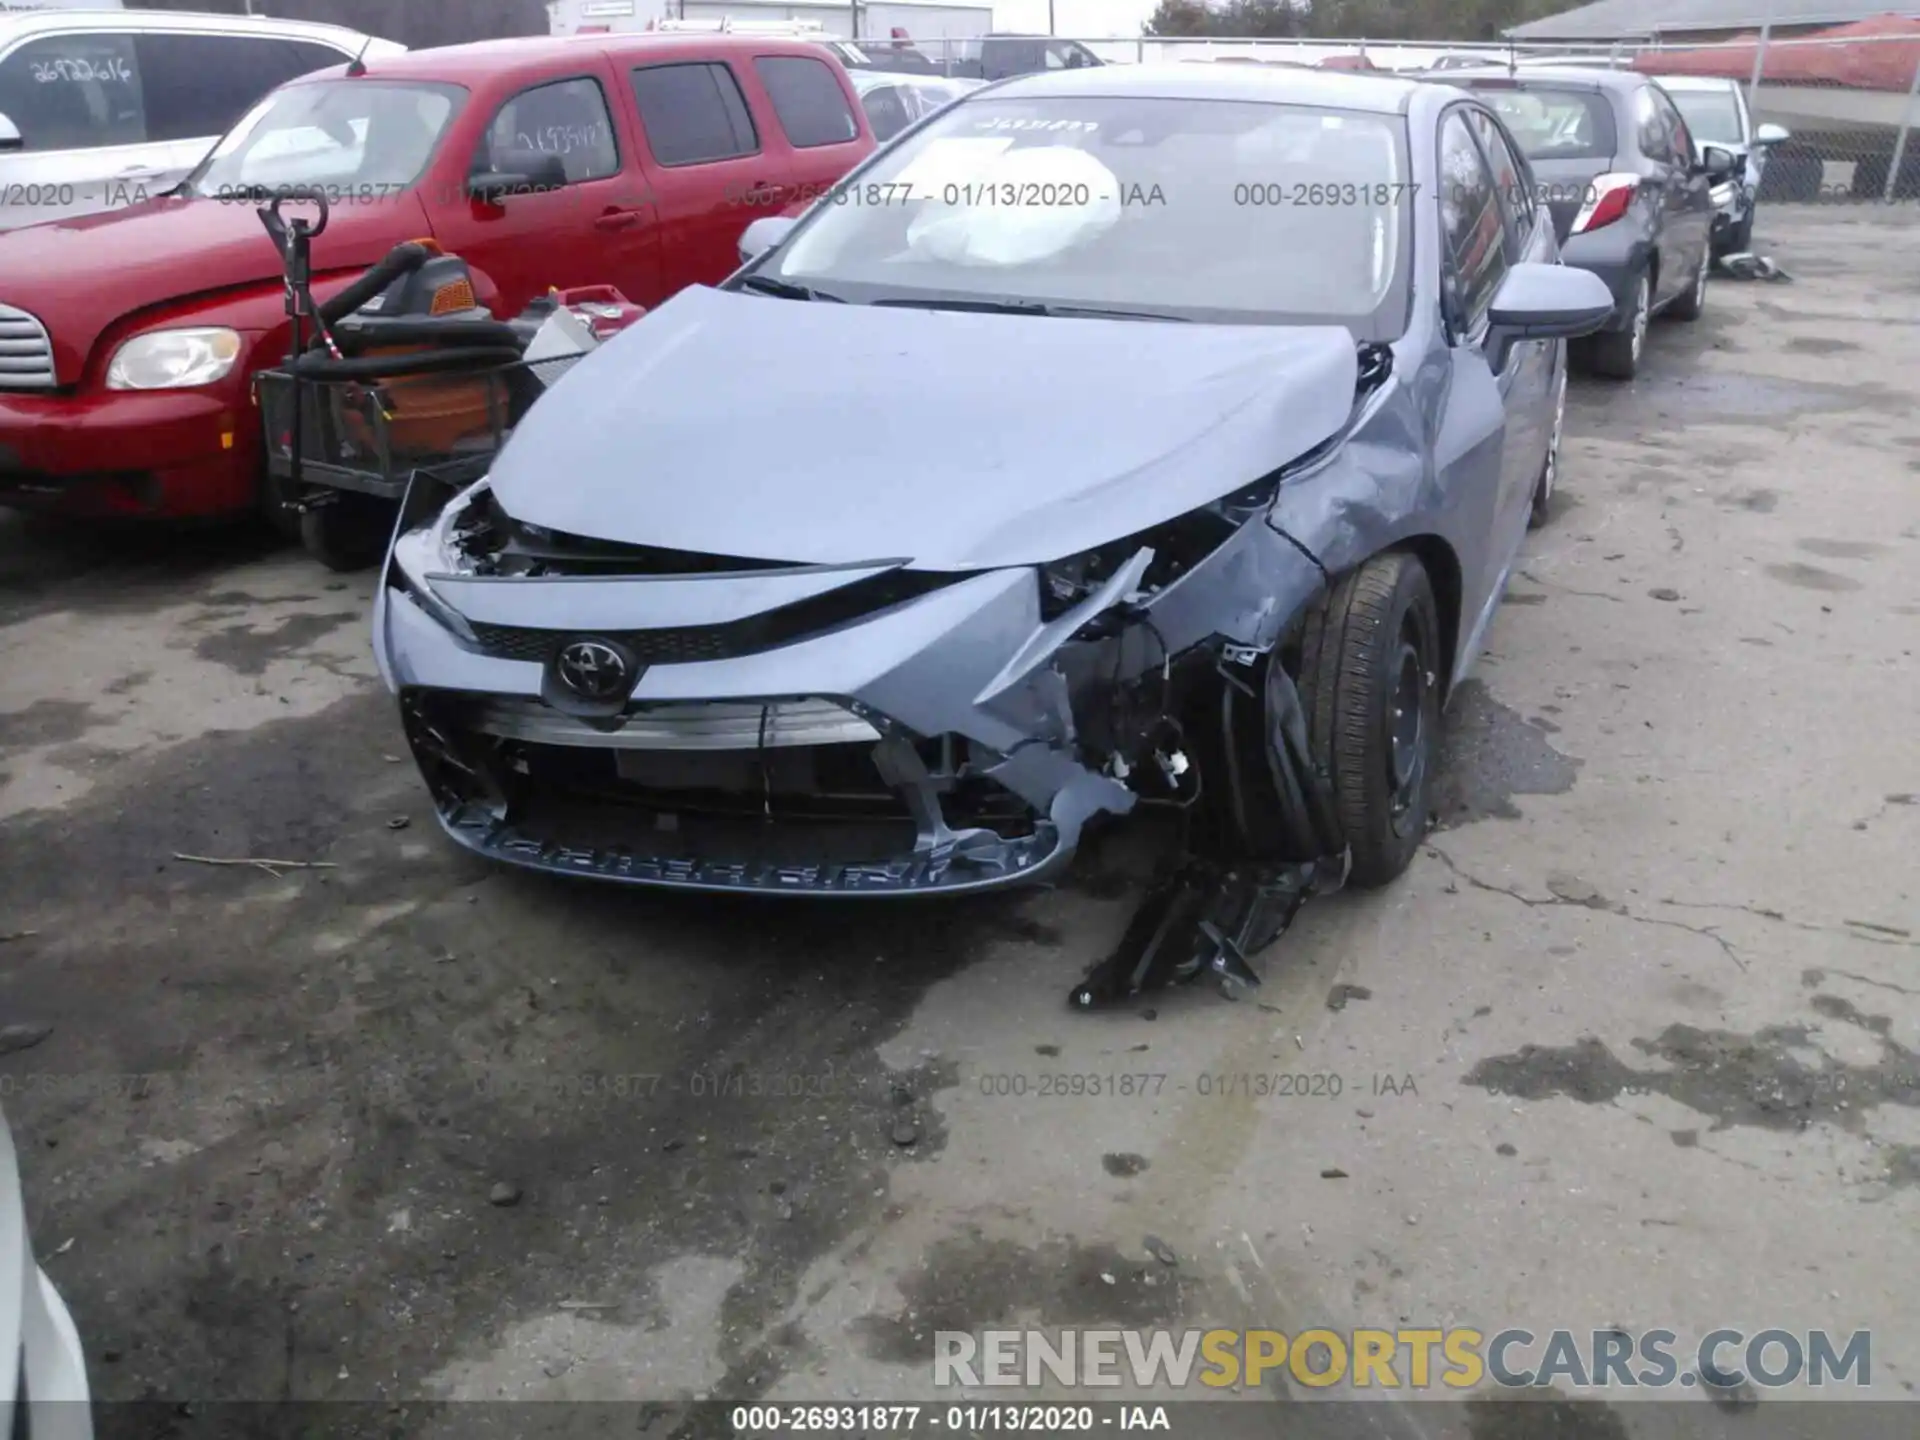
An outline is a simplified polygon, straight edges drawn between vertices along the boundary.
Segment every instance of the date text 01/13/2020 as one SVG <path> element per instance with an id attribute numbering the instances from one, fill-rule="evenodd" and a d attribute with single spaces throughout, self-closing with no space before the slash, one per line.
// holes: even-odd
<path id="1" fill-rule="evenodd" d="M 1376 1097 L 1418 1096 L 1417 1082 L 1411 1074 L 1373 1073 L 1350 1077 L 1337 1072 L 1201 1072 L 1185 1078 L 1159 1071 L 1113 1071 L 1079 1072 L 1046 1071 L 1042 1072 L 984 1072 L 975 1079 L 976 1090 L 984 1096 L 1028 1098 L 1105 1097 L 1151 1099 L 1174 1096 L 1323 1099 L 1336 1099 L 1344 1095 Z"/>
<path id="2" fill-rule="evenodd" d="M 799 1403 L 735 1406 L 729 1414 L 730 1429 L 737 1436 L 783 1436 L 795 1433 L 835 1433 L 843 1435 L 901 1435 L 939 1433 L 961 1436 L 995 1433 L 1056 1434 L 1091 1433 L 1097 1430 L 1170 1431 L 1173 1427 L 1164 1406 L 1132 1404 L 1099 1407 L 1067 1404 L 975 1403 L 936 1405 L 867 1403 L 842 1405 Z"/>

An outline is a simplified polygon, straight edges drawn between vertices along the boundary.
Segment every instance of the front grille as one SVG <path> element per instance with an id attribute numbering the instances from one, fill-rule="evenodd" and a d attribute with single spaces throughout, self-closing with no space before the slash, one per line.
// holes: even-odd
<path id="1" fill-rule="evenodd" d="M 640 664 L 667 664 L 728 659 L 733 652 L 728 648 L 722 626 L 662 630 L 594 632 L 597 636 L 620 643 L 629 649 Z M 473 622 L 471 628 L 483 651 L 496 658 L 545 663 L 560 644 L 572 638 L 579 632 L 526 629 Z"/>
<path id="2" fill-rule="evenodd" d="M 792 604 L 732 622 L 710 626 L 590 633 L 626 646 L 641 665 L 670 664 L 726 660 L 761 652 L 811 637 L 920 597 L 966 576 L 892 570 Z M 558 646 L 586 632 L 575 630 L 534 629 L 470 622 L 481 651 L 495 658 L 546 663 Z"/>
<path id="3" fill-rule="evenodd" d="M 687 751 L 760 751 L 765 749 L 879 741 L 875 726 L 840 705 L 826 700 L 783 700 L 761 704 L 730 702 L 671 703 L 630 709 L 618 730 L 597 729 L 532 699 L 502 696 L 476 697 L 471 709 L 460 713 L 460 723 L 486 735 L 555 745 L 587 748 Z"/>
<path id="4" fill-rule="evenodd" d="M 0 303 L 0 389 L 52 388 L 56 382 L 50 337 L 40 319 L 22 310 Z"/>

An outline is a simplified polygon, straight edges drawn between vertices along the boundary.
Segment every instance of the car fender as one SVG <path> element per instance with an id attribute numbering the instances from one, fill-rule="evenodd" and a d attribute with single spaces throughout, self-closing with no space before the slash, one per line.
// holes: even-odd
<path id="1" fill-rule="evenodd" d="M 1412 369 L 1393 375 L 1367 403 L 1344 441 L 1326 460 L 1282 485 L 1266 523 L 1292 547 L 1311 559 L 1322 586 L 1388 550 L 1413 549 L 1435 570 L 1435 589 L 1445 592 L 1452 625 L 1447 653 L 1462 656 L 1466 616 L 1482 609 L 1485 596 L 1457 594 L 1463 579 L 1493 572 L 1490 547 L 1505 544 L 1491 512 L 1471 508 L 1472 484 L 1455 491 L 1450 478 L 1473 468 L 1473 450 L 1499 442 L 1504 426 L 1499 388 L 1484 364 L 1464 372 L 1450 349 L 1414 347 L 1421 359 Z M 1277 617 L 1276 635 L 1302 604 L 1317 598 L 1296 584 L 1289 593 L 1290 611 Z"/>
<path id="2" fill-rule="evenodd" d="M 291 333 L 284 286 L 278 282 L 250 284 L 147 307 L 126 314 L 102 331 L 84 371 L 89 379 L 102 377 L 114 352 L 132 336 L 159 330 L 205 326 L 230 328 L 241 333 L 248 345 L 233 374 L 239 377 L 281 361 Z M 363 270 L 351 269 L 316 277 L 310 286 L 316 303 L 323 303 L 359 278 Z M 498 302 L 498 288 L 481 270 L 471 269 L 476 299 L 491 310 Z"/>

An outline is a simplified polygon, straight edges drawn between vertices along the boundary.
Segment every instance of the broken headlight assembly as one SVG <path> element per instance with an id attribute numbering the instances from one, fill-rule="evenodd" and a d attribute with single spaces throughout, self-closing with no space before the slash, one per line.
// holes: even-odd
<path id="1" fill-rule="evenodd" d="M 1057 619 L 1099 589 L 1142 548 L 1150 548 L 1154 555 L 1139 583 L 1139 594 L 1150 595 L 1169 586 L 1207 558 L 1248 521 L 1258 518 L 1270 508 L 1289 467 L 1223 498 L 1148 529 L 1040 567 L 1040 605 L 1043 622 Z"/>
<path id="2" fill-rule="evenodd" d="M 471 549 L 476 532 L 488 523 L 486 500 L 490 497 L 489 481 L 484 478 L 454 495 L 429 522 L 400 534 L 394 543 L 388 581 L 403 591 L 424 611 L 463 642 L 477 644 L 474 634 L 465 619 L 434 592 L 428 578 L 433 575 L 468 575 L 476 573 Z"/>

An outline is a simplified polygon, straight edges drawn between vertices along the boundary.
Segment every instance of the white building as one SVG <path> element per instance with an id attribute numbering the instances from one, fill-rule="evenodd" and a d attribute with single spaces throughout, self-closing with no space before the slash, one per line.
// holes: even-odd
<path id="1" fill-rule="evenodd" d="M 743 22 L 797 21 L 818 23 L 827 34 L 844 38 L 888 38 L 898 28 L 917 42 L 973 38 L 993 30 L 993 11 L 990 5 L 923 3 L 919 0 L 776 0 L 548 0 L 552 34 L 568 34 L 597 29 L 615 32 L 642 30 L 662 20 L 715 20 L 728 18 Z"/>

